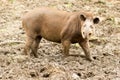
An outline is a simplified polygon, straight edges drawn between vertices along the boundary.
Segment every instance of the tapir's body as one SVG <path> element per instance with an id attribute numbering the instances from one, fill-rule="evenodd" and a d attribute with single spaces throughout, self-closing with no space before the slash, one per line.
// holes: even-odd
<path id="1" fill-rule="evenodd" d="M 23 18 L 23 19 L 22 23 L 27 35 L 27 42 L 24 50 L 25 54 L 29 54 L 30 49 L 31 49 L 33 54 L 37 57 L 37 50 L 39 43 L 42 37 L 50 41 L 55 42 L 62 43 L 64 48 L 64 52 L 66 56 L 67 54 L 68 56 L 70 43 L 79 43 L 85 52 L 86 55 L 89 60 L 91 60 L 90 56 L 89 47 L 89 43 L 88 45 L 89 39 L 89 34 L 88 36 L 86 31 L 87 28 L 83 29 L 85 28 L 83 27 L 84 23 L 86 23 L 88 17 L 88 23 L 89 23 L 91 19 L 94 23 L 97 19 L 98 21 L 98 18 L 93 20 L 93 17 L 91 13 L 79 12 L 72 13 L 63 11 L 59 11 L 54 9 L 46 8 L 37 8 L 39 9 L 35 9 L 27 13 Z M 87 30 L 88 32 L 92 30 L 88 30 Z M 84 35 L 85 33 L 86 33 L 86 35 Z M 90 33 L 91 36 L 91 32 Z"/>
<path id="2" fill-rule="evenodd" d="M 65 31 L 65 28 L 69 27 L 68 29 L 70 28 L 72 32 L 73 31 L 75 30 L 74 28 L 76 27 L 71 27 L 66 25 L 69 23 L 70 18 L 79 17 L 79 13 L 77 17 L 76 15 L 78 14 L 74 15 L 72 14 L 74 13 L 63 12 L 57 11 L 53 9 L 51 10 L 48 9 L 50 8 L 41 8 L 39 9 L 32 10 L 34 11 L 27 14 L 26 15 L 23 20 L 23 25 L 24 25 L 26 30 L 29 32 L 33 33 L 34 36 L 33 37 L 37 36 L 41 36 L 46 39 L 54 42 L 61 42 L 62 32 L 66 31 L 65 32 L 69 31 L 67 30 Z M 81 38 L 79 31 L 78 33 L 80 37 L 78 38 Z M 80 30 L 81 29 L 76 29 L 76 30 Z M 69 35 L 71 33 L 70 31 Z M 30 31 L 28 30 L 31 29 Z M 73 37 L 72 39 L 74 39 Z M 74 40 L 73 42 L 75 42 Z M 79 25 L 79 22 L 78 23 Z"/>

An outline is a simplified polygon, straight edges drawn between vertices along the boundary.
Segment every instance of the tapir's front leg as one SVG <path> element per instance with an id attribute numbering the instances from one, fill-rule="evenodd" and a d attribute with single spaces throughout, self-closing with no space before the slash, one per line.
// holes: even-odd
<path id="1" fill-rule="evenodd" d="M 87 59 L 90 61 L 92 61 L 92 58 L 90 54 L 90 53 L 89 40 L 84 40 L 86 41 L 79 42 L 80 45 L 84 51 Z"/>
<path id="2" fill-rule="evenodd" d="M 69 50 L 71 42 L 68 40 L 63 40 L 62 43 L 64 50 L 64 55 L 67 56 L 69 55 Z"/>

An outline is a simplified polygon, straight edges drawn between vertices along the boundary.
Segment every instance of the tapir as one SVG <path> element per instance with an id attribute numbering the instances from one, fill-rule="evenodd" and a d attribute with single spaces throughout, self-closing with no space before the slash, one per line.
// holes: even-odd
<path id="1" fill-rule="evenodd" d="M 68 56 L 69 54 L 69 52 L 70 44 L 79 43 L 79 44 L 82 48 L 84 52 L 87 59 L 91 61 L 92 59 L 91 54 L 90 56 L 90 51 L 89 40 L 92 35 L 94 35 L 95 31 L 94 23 L 95 24 L 96 24 L 100 21 L 98 17 L 93 16 L 93 13 L 81 10 L 82 11 L 74 12 L 60 11 L 60 10 L 49 8 L 43 7 L 45 8 L 37 8 L 30 11 L 25 14 L 22 18 L 22 25 L 24 29 L 27 36 L 26 44 L 25 45 L 23 53 L 27 55 L 33 54 L 35 57 L 39 57 L 38 56 L 37 52 L 39 44 L 42 38 L 46 39 L 46 40 L 58 43 L 61 43 L 63 46 L 63 52 L 64 56 Z"/>

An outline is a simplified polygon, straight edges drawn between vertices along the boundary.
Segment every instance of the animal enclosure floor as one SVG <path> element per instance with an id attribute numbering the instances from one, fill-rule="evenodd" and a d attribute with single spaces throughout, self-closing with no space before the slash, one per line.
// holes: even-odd
<path id="1" fill-rule="evenodd" d="M 118 0 L 0 0 L 0 80 L 120 80 L 120 1 Z M 37 7 L 41 7 L 42 6 L 56 8 L 60 10 L 63 10 L 71 12 L 74 11 L 84 10 L 92 12 L 98 16 L 99 16 L 101 20 L 100 24 L 96 25 L 96 32 L 97 40 L 90 42 L 91 50 L 91 55 L 93 56 L 94 60 L 91 62 L 87 61 L 83 56 L 84 56 L 82 49 L 78 46 L 78 44 L 71 45 L 70 52 L 70 54 L 77 54 L 81 56 L 68 56 L 67 58 L 63 58 L 62 51 L 62 46 L 63 45 L 50 42 L 43 39 L 42 40 L 40 44 L 38 52 L 39 56 L 39 58 L 29 57 L 22 55 L 23 48 L 25 44 L 25 41 L 26 37 L 22 28 L 21 21 L 21 16 L 25 14 L 28 11 L 32 9 Z"/>

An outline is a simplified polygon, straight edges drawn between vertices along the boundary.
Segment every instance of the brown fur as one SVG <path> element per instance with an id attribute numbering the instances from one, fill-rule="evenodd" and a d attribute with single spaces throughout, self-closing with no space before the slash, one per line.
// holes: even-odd
<path id="1" fill-rule="evenodd" d="M 24 49 L 24 53 L 30 55 L 30 48 L 35 57 L 39 56 L 37 54 L 37 52 L 38 46 L 41 39 L 44 38 L 50 41 L 55 42 L 62 43 L 62 44 L 64 48 L 64 54 L 67 55 L 69 54 L 69 48 L 71 43 L 79 43 L 80 45 L 83 49 L 85 53 L 87 58 L 90 60 L 91 60 L 89 48 L 89 40 L 82 37 L 81 30 L 82 24 L 85 22 L 80 19 L 80 14 L 84 14 L 87 18 L 93 19 L 93 17 L 91 13 L 81 12 L 70 13 L 70 12 L 59 11 L 54 9 L 46 8 L 37 8 L 39 9 L 35 9 L 29 12 L 24 16 L 22 21 L 23 27 L 24 28 L 26 32 L 27 38 L 26 44 Z"/>

